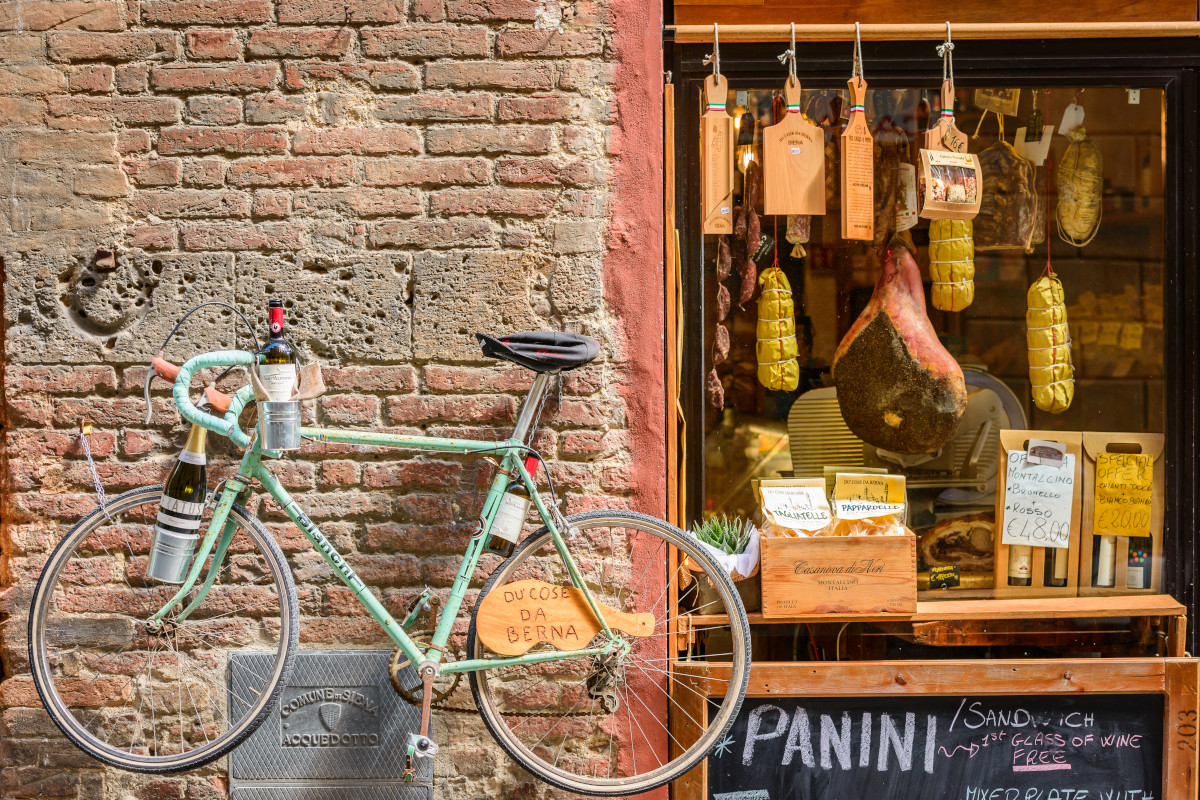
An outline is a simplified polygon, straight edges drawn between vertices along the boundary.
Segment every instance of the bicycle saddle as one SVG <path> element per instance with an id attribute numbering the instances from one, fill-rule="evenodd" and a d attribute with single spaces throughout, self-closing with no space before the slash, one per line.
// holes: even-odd
<path id="1" fill-rule="evenodd" d="M 575 333 L 551 332 L 524 332 L 511 334 L 498 338 L 479 333 L 474 334 L 482 347 L 483 356 L 506 360 L 538 372 L 555 372 L 571 370 L 589 363 L 599 354 L 599 343 L 588 337 Z"/>

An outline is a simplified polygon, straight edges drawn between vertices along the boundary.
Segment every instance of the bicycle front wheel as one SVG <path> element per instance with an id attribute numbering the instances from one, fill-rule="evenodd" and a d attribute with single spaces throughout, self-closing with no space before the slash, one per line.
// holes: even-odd
<path id="1" fill-rule="evenodd" d="M 523 767 L 546 782 L 577 793 L 604 796 L 621 796 L 645 792 L 680 777 L 709 753 L 731 727 L 744 696 L 751 664 L 749 626 L 742 604 L 728 575 L 688 536 L 670 524 L 645 515 L 620 511 L 598 511 L 569 516 L 570 532 L 565 533 L 583 580 L 599 603 L 627 614 L 653 616 L 653 628 L 643 627 L 633 635 L 614 630 L 620 646 L 607 655 L 569 657 L 533 664 L 518 664 L 469 673 L 474 697 L 485 724 L 502 748 Z M 730 677 L 722 697 L 705 698 L 687 684 L 670 682 L 675 612 L 668 601 L 670 583 L 679 584 L 680 604 L 701 613 L 729 612 L 729 643 L 705 656 L 730 663 Z M 480 593 L 477 609 L 491 593 L 519 593 L 518 581 L 539 580 L 564 588 L 572 584 L 547 528 L 543 528 L 524 541 L 492 574 Z M 701 567 L 716 596 L 696 597 L 701 582 L 682 580 L 683 566 L 668 570 L 670 546 L 691 561 L 690 568 Z M 529 631 L 515 618 L 511 635 L 526 641 L 548 631 L 553 639 L 552 620 L 532 619 Z M 477 635 L 477 612 L 468 631 L 467 650 L 470 659 L 494 657 Z M 556 649 L 544 642 L 527 651 L 534 655 Z M 597 646 L 607 642 L 607 635 L 598 632 L 590 643 Z"/>
<path id="2" fill-rule="evenodd" d="M 53 721 L 75 745 L 106 764 L 137 772 L 172 772 L 196 768 L 220 757 L 254 731 L 271 710 L 286 679 L 298 638 L 298 610 L 294 585 L 284 555 L 262 524 L 236 503 L 227 518 L 234 531 L 214 584 L 188 617 L 177 622 L 171 618 L 196 599 L 214 553 L 200 571 L 201 580 L 161 624 L 149 619 L 180 587 L 155 581 L 144 576 L 162 486 L 148 486 L 121 494 L 75 524 L 52 553 L 35 590 L 29 621 L 29 655 L 36 688 Z M 231 684 L 230 653 L 241 648 L 274 654 L 269 668 L 238 669 L 239 682 Z"/>

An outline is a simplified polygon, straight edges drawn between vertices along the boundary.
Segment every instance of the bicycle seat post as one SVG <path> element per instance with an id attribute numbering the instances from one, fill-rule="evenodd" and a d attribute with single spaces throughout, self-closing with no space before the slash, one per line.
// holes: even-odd
<path id="1" fill-rule="evenodd" d="M 518 415 L 512 437 L 522 442 L 528 443 L 538 422 L 548 390 L 551 376 L 556 373 L 544 372 L 538 372 L 526 397 Z"/>

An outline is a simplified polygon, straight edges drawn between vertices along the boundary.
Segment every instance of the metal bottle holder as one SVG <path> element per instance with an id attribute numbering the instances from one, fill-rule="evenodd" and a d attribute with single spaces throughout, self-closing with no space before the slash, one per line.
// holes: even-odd
<path id="1" fill-rule="evenodd" d="M 199 533 L 191 534 L 183 534 L 167 530 L 158 525 L 154 526 L 149 561 L 146 571 L 146 576 L 164 583 L 177 584 L 183 583 L 189 569 L 197 542 L 201 538 Z"/>
<path id="2" fill-rule="evenodd" d="M 301 404 L 297 399 L 288 401 L 259 401 L 259 419 L 258 423 L 260 442 L 262 449 L 281 451 L 301 449 L 300 427 L 301 423 Z"/>

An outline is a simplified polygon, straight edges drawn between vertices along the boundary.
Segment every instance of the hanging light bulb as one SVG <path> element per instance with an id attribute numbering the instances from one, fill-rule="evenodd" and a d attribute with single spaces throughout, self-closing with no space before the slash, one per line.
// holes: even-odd
<path id="1" fill-rule="evenodd" d="M 734 118 L 737 132 L 737 138 L 734 153 L 735 163 L 739 171 L 744 175 L 750 163 L 755 160 L 755 118 L 748 111 Z"/>

